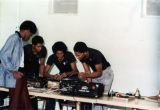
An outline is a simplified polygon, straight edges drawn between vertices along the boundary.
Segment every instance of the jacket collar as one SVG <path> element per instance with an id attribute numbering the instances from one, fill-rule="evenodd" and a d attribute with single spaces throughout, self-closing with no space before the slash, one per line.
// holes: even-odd
<path id="1" fill-rule="evenodd" d="M 22 37 L 18 31 L 15 31 L 15 34 L 16 32 L 21 39 Z"/>

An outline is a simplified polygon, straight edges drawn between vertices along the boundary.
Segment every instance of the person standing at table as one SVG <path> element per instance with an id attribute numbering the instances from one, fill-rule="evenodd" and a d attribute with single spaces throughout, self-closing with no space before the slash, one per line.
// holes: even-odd
<path id="1" fill-rule="evenodd" d="M 9 110 L 33 110 L 29 96 L 28 89 L 27 91 L 27 86 L 25 77 L 24 68 L 24 56 L 23 45 L 24 47 L 23 41 L 28 41 L 32 35 L 36 33 L 37 29 L 36 25 L 32 21 L 26 20 L 28 21 L 24 21 L 20 26 L 20 31 L 17 31 L 8 38 L 4 46 L 3 47 L 0 51 L 0 58 L 1 62 L 0 67 L 0 86 L 6 87 L 9 88 L 9 98 L 10 96 Z"/>
<path id="2" fill-rule="evenodd" d="M 49 56 L 48 61 L 47 59 L 47 64 L 45 68 L 45 72 L 44 76 L 47 77 L 51 78 L 55 80 L 60 81 L 62 79 L 67 77 L 74 78 L 79 77 L 77 76 L 78 70 L 76 64 L 76 60 L 74 56 L 71 52 L 67 51 L 67 47 L 64 42 L 58 41 L 60 42 L 56 42 L 52 47 L 53 54 Z M 45 110 L 55 110 L 55 100 L 53 99 L 48 99 L 46 103 L 46 106 Z M 58 68 L 60 72 L 58 74 L 54 75 L 49 74 L 50 69 L 53 64 Z M 64 101 L 59 101 L 59 103 L 61 103 Z M 60 107 L 61 109 L 61 106 Z"/>
<path id="3" fill-rule="evenodd" d="M 87 47 L 87 45 L 83 42 L 77 42 L 74 46 L 73 51 L 74 49 L 75 56 L 79 59 L 82 64 L 84 68 L 85 72 L 80 72 L 78 75 L 79 78 L 81 79 L 86 78 L 88 82 L 92 82 L 105 84 L 104 85 L 104 93 L 107 94 L 110 90 L 112 83 L 114 75 L 113 76 L 113 71 L 112 71 L 110 63 L 108 62 L 102 53 L 98 50 L 91 48 Z M 92 110 L 107 110 L 107 106 L 99 105 L 100 104 L 95 104 L 92 106 Z M 91 67 L 91 69 L 93 70 L 92 74 L 89 67 Z"/>
<path id="4" fill-rule="evenodd" d="M 44 43 L 44 41 L 42 37 L 40 36 L 35 36 L 32 40 L 32 44 L 25 45 L 24 48 L 24 62 L 26 75 L 27 79 L 35 79 L 39 77 L 43 77 L 44 70 L 45 66 L 44 64 L 45 62 L 45 58 L 47 54 L 47 50 L 45 46 L 43 45 Z"/>
<path id="5" fill-rule="evenodd" d="M 32 81 L 36 80 L 40 77 L 43 77 L 44 70 L 45 66 L 44 68 L 45 59 L 47 52 L 46 48 L 47 47 L 43 46 L 44 41 L 42 37 L 40 36 L 35 36 L 32 40 L 32 44 L 25 45 L 24 48 L 24 61 L 25 73 L 27 80 Z M 34 110 L 38 110 L 38 104 L 37 99 L 36 97 L 31 99 Z"/>

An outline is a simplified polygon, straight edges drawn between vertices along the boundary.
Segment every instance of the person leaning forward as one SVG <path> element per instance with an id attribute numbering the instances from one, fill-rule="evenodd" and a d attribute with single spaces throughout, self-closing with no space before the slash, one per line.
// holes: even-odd
<path id="1" fill-rule="evenodd" d="M 88 82 L 92 82 L 105 84 L 104 85 L 104 93 L 107 95 L 111 87 L 114 75 L 113 76 L 113 71 L 112 71 L 110 63 L 108 62 L 102 53 L 98 50 L 91 48 L 90 48 L 83 42 L 77 42 L 74 46 L 74 50 L 75 56 L 79 59 L 82 64 L 84 68 L 85 72 L 80 72 L 78 75 L 79 78 L 81 79 L 86 78 Z M 99 105 L 100 104 L 95 104 L 93 105 L 92 106 L 92 110 L 107 110 L 107 106 Z M 93 70 L 92 74 L 89 67 L 91 67 L 91 69 Z"/>
<path id="2" fill-rule="evenodd" d="M 9 106 L 9 110 L 33 110 L 29 96 L 27 88 L 25 76 L 24 71 L 24 56 L 23 45 L 24 45 L 23 41 L 28 41 L 32 35 L 36 33 L 37 29 L 36 25 L 32 21 L 26 20 L 28 21 L 24 21 L 20 26 L 20 30 L 19 32 L 17 31 L 8 38 L 5 44 L 0 51 L 0 58 L 1 62 L 0 67 L 0 86 L 6 87 L 9 88 L 9 95 L 10 99 Z"/>
<path id="3" fill-rule="evenodd" d="M 44 41 L 42 37 L 40 36 L 34 36 L 36 37 L 32 38 L 32 44 L 25 45 L 24 48 L 24 60 L 25 74 L 28 82 L 31 81 L 35 81 L 39 80 L 39 77 L 43 77 L 44 67 L 45 58 L 47 53 L 47 49 L 46 48 L 43 44 L 44 44 Z M 33 99 L 31 99 L 34 110 L 38 110 L 38 101 L 37 97 L 31 98 Z"/>
<path id="4" fill-rule="evenodd" d="M 47 64 L 46 64 L 44 76 L 47 77 L 51 78 L 58 81 L 62 80 L 64 78 L 69 78 L 73 79 L 77 78 L 78 80 L 77 72 L 78 74 L 78 70 L 76 64 L 76 60 L 74 56 L 71 52 L 67 50 L 67 47 L 65 43 L 61 41 L 59 41 L 55 43 L 52 47 L 53 54 L 49 56 L 48 61 L 47 59 Z M 55 100 L 53 99 L 47 99 L 46 104 L 45 110 L 55 110 Z M 51 69 L 52 65 L 54 65 L 58 68 L 59 72 L 58 74 L 53 75 L 49 74 L 49 72 L 52 68 Z M 64 102 L 63 100 L 59 100 L 60 108 L 61 110 L 62 108 L 61 104 L 64 103 L 73 103 L 69 101 Z"/>

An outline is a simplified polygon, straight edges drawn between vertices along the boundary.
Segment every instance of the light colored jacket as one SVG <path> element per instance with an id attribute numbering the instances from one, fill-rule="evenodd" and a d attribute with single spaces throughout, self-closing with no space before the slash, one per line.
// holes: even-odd
<path id="1" fill-rule="evenodd" d="M 23 44 L 24 46 L 22 38 L 19 37 L 18 33 L 14 33 L 16 34 L 11 35 L 8 39 L 3 47 L 0 51 L 0 58 L 1 62 L 0 67 L 0 86 L 5 87 L 14 88 L 16 84 L 16 80 L 11 72 L 12 71 L 18 71 L 19 67 L 22 54 L 23 48 Z"/>

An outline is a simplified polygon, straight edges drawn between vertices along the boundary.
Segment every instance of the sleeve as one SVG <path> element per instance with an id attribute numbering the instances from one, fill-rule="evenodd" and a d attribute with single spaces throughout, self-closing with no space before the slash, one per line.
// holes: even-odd
<path id="1" fill-rule="evenodd" d="M 80 62 L 83 63 L 85 62 L 85 59 L 81 59 Z"/>
<path id="2" fill-rule="evenodd" d="M 1 56 L 0 57 L 2 63 L 4 67 L 8 70 L 16 70 L 16 67 L 15 66 L 11 61 L 13 55 L 14 47 L 15 49 L 16 39 L 14 38 L 17 38 L 12 36 L 10 37 L 9 37 L 2 49 L 0 53 Z"/>
<path id="3" fill-rule="evenodd" d="M 102 55 L 98 52 L 95 54 L 94 55 L 93 59 L 95 64 L 101 64 L 102 62 Z"/>
<path id="4" fill-rule="evenodd" d="M 23 50 L 24 48 L 24 55 L 28 54 L 27 53 L 27 45 L 24 45 Z"/>
<path id="5" fill-rule="evenodd" d="M 42 49 L 41 53 L 41 57 L 39 58 L 45 58 L 47 53 L 46 47 L 43 46 Z"/>
<path id="6" fill-rule="evenodd" d="M 69 62 L 71 62 L 69 63 L 76 62 L 76 60 L 75 56 L 71 53 L 68 54 Z"/>
<path id="7" fill-rule="evenodd" d="M 53 59 L 53 55 L 49 56 L 49 57 L 47 61 L 47 64 L 51 66 L 54 62 Z"/>

